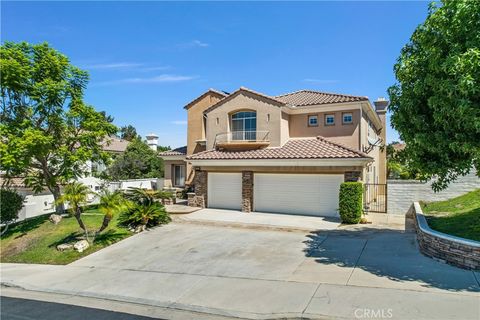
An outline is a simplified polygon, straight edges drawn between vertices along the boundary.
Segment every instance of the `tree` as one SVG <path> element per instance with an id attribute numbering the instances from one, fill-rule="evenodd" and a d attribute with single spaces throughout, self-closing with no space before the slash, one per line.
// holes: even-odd
<path id="1" fill-rule="evenodd" d="M 88 231 L 81 217 L 82 211 L 82 206 L 87 203 L 88 196 L 91 192 L 89 188 L 85 185 L 81 183 L 77 182 L 72 182 L 67 184 L 63 193 L 56 202 L 63 204 L 67 203 L 69 206 L 73 216 L 74 216 L 85 235 L 86 240 L 89 241 L 88 235 Z"/>
<path id="2" fill-rule="evenodd" d="M 406 144 L 405 154 L 408 158 L 411 167 L 417 169 L 426 177 L 438 176 L 438 180 L 431 185 L 435 191 L 445 188 L 459 176 L 467 174 L 474 166 L 480 173 L 480 1 L 462 1 L 444 0 L 440 5 L 432 2 L 426 21 L 416 29 L 407 45 L 403 48 L 394 68 L 397 83 L 388 89 L 391 102 L 389 109 L 392 113 L 391 121 L 394 128 L 398 130 L 400 137 Z"/>
<path id="3" fill-rule="evenodd" d="M 386 146 L 387 166 L 387 179 L 412 179 L 423 180 L 425 179 L 420 172 L 416 169 L 411 167 L 409 159 L 407 158 L 404 149 L 403 151 L 404 145 L 395 141 L 390 143 Z"/>
<path id="4" fill-rule="evenodd" d="M 111 122 L 113 119 L 104 113 L 98 112 L 91 106 L 85 104 L 83 98 L 88 79 L 87 73 L 70 64 L 68 58 L 52 48 L 46 43 L 35 45 L 24 43 L 7 42 L 0 47 L 0 64 L 2 72 L 1 82 L 0 145 L 0 169 L 6 172 L 7 177 L 20 176 L 25 177 L 26 184 L 38 192 L 46 187 L 53 195 L 56 201 L 60 198 L 60 186 L 86 173 L 86 160 L 107 162 L 108 154 L 103 151 L 101 145 L 105 138 L 116 133 L 117 129 Z M 64 211 L 63 205 L 59 204 L 56 209 L 58 214 Z"/>
<path id="5" fill-rule="evenodd" d="M 14 190 L 9 189 L 1 187 L 0 192 L 0 223 L 4 226 L 4 230 L 0 232 L 0 235 L 3 235 L 8 229 L 9 225 L 13 222 L 18 219 L 18 214 L 23 206 L 24 197 L 19 194 Z"/>
<path id="6" fill-rule="evenodd" d="M 164 169 L 163 161 L 156 152 L 149 148 L 147 144 L 137 138 L 132 141 L 127 147 L 126 151 L 122 154 L 116 157 L 112 164 L 107 168 L 107 173 L 110 179 L 115 180 L 146 178 L 156 178 L 163 177 L 163 167 Z"/>
<path id="7" fill-rule="evenodd" d="M 120 138 L 126 140 L 131 141 L 139 137 L 136 130 L 132 125 L 127 125 L 129 126 L 122 126 L 120 129 Z"/>
<path id="8" fill-rule="evenodd" d="M 100 198 L 99 211 L 104 214 L 104 218 L 101 226 L 95 235 L 101 234 L 100 233 L 107 228 L 110 222 L 114 215 L 120 213 L 125 210 L 126 210 L 124 198 L 123 198 L 121 193 L 116 191 L 112 192 L 105 188 L 99 195 Z"/>

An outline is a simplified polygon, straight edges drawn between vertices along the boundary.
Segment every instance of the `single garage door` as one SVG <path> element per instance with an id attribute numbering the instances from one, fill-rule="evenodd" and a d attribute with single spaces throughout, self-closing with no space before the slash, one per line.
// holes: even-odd
<path id="1" fill-rule="evenodd" d="M 207 201 L 210 208 L 214 208 L 231 209 L 240 210 L 242 202 L 242 177 L 241 173 L 218 173 L 208 172 L 208 197 Z"/>
<path id="2" fill-rule="evenodd" d="M 260 212 L 266 212 L 323 216 L 338 216 L 338 206 L 339 192 L 340 184 L 344 181 L 344 176 L 339 174 L 254 174 L 254 210 Z"/>

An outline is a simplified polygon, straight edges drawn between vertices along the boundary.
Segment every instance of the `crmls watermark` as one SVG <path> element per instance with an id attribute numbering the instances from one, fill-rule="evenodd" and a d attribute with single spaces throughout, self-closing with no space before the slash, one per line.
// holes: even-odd
<path id="1" fill-rule="evenodd" d="M 377 309 L 359 308 L 354 311 L 354 314 L 355 318 L 360 319 L 391 319 L 393 316 L 393 310 L 391 309 Z"/>

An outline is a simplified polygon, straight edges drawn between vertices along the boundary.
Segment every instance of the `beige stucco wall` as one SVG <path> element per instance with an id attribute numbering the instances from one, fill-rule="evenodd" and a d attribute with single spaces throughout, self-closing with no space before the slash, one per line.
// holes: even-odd
<path id="1" fill-rule="evenodd" d="M 167 187 L 172 187 L 173 185 L 172 181 L 173 177 L 173 165 L 186 165 L 185 161 L 181 160 L 164 160 L 164 186 Z"/>
<path id="2" fill-rule="evenodd" d="M 322 112 L 303 114 L 290 115 L 289 129 L 290 131 L 290 137 L 309 137 L 322 136 L 328 138 L 333 141 L 350 147 L 359 150 L 359 136 L 360 132 L 359 128 L 360 122 L 360 109 L 354 110 L 331 112 Z M 353 120 L 352 124 L 342 124 L 342 113 L 352 113 Z M 325 114 L 335 114 L 335 125 L 325 125 Z M 318 115 L 318 126 L 308 126 L 308 115 Z"/>
<path id="3" fill-rule="evenodd" d="M 205 147 L 200 145 L 195 142 L 198 140 L 205 139 L 206 135 L 205 123 L 203 115 L 203 112 L 208 108 L 223 98 L 221 95 L 210 92 L 205 96 L 187 109 L 187 155 L 190 155 L 205 150 Z M 186 184 L 190 184 L 192 181 L 194 175 L 190 164 L 187 163 L 186 172 Z"/>
<path id="4" fill-rule="evenodd" d="M 382 184 L 386 183 L 386 153 L 378 146 L 372 148 L 367 154 L 373 158 L 374 158 L 374 162 L 370 164 L 370 166 L 364 169 L 364 181 L 368 183 L 378 183 Z M 368 137 L 369 127 L 367 115 L 363 114 L 361 121 L 361 149 L 362 151 L 366 150 L 369 146 Z M 375 129 L 372 124 L 370 131 L 371 135 L 375 140 L 379 137 L 383 139 L 384 143 L 386 140 L 385 115 L 379 118 L 381 119 L 384 125 L 383 129 L 375 135 L 372 134 Z"/>
<path id="5" fill-rule="evenodd" d="M 257 131 L 268 131 L 270 143 L 269 147 L 277 147 L 282 145 L 282 136 L 280 131 L 282 114 L 281 109 L 277 106 L 267 102 L 267 100 L 249 93 L 241 93 L 217 108 L 207 113 L 207 150 L 213 149 L 216 135 L 220 133 L 225 133 L 230 131 L 230 115 L 235 112 L 243 110 L 249 110 L 256 111 L 257 115 Z M 270 115 L 270 120 L 268 120 L 268 115 Z M 283 139 L 285 141 L 285 135 Z"/>

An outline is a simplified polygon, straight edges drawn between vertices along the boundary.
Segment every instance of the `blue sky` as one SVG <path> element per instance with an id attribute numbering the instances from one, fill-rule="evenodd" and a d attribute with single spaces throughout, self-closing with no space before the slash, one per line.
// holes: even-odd
<path id="1" fill-rule="evenodd" d="M 114 116 L 116 125 L 133 124 L 142 136 L 152 131 L 160 136 L 159 144 L 175 147 L 186 144 L 186 113 L 182 107 L 209 88 L 231 91 L 243 86 L 271 95 L 276 95 L 305 88 L 323 91 L 369 96 L 372 101 L 386 94 L 387 88 L 394 83 L 393 66 L 402 48 L 418 25 L 423 22 L 427 14 L 428 2 L 249 2 L 243 3 L 205 2 L 2 2 L 1 23 L 1 41 L 27 41 L 33 43 L 46 41 L 70 58 L 73 64 L 89 71 L 91 79 L 86 92 L 86 102 Z M 399 138 L 395 131 L 389 127 L 388 142 Z"/>

